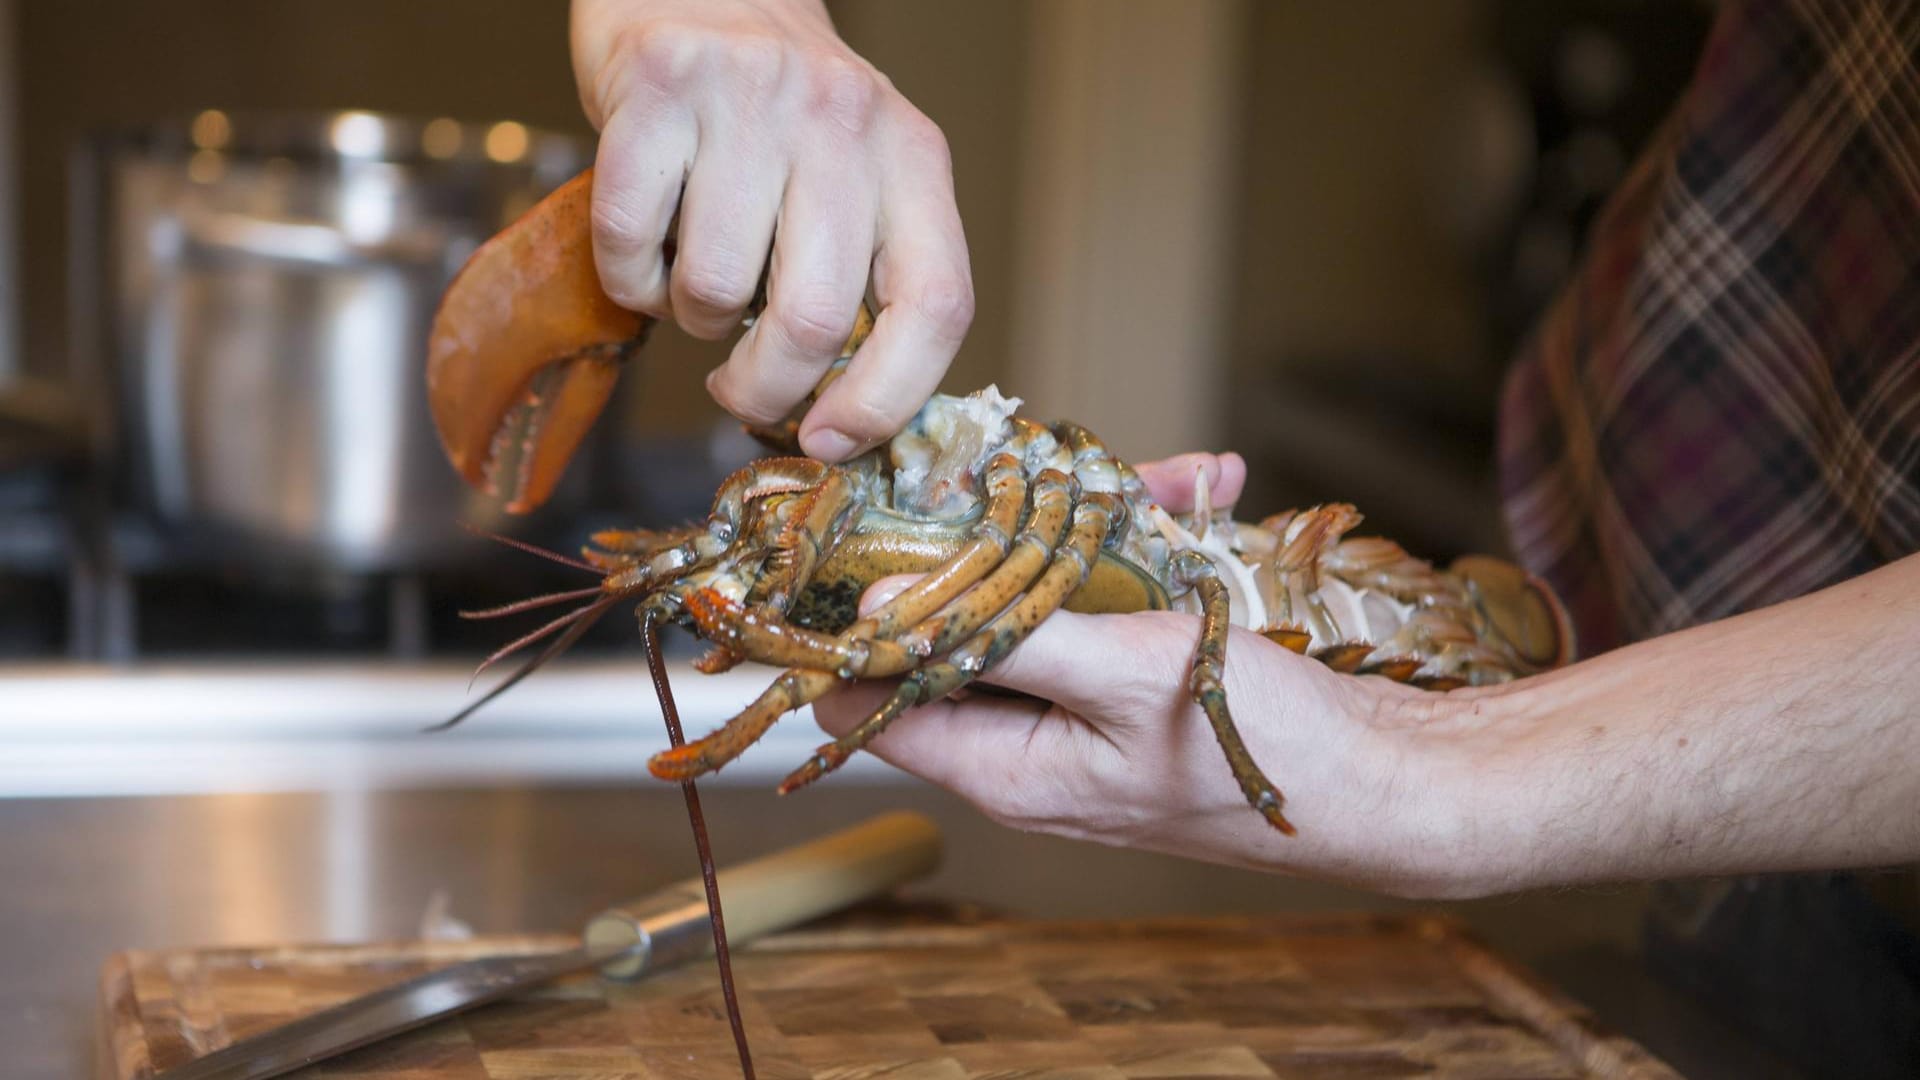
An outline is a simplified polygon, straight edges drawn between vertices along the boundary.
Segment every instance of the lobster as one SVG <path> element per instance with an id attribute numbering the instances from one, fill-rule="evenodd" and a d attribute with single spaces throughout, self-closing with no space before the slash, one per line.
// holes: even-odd
<path id="1" fill-rule="evenodd" d="M 1153 502 L 1137 474 L 1087 429 L 1066 421 L 1044 426 L 1019 414 L 994 386 L 965 397 L 936 394 L 892 441 L 837 466 L 798 456 L 794 422 L 754 432 L 787 453 L 745 466 L 720 486 L 707 519 L 681 528 L 598 532 L 583 556 L 603 576 L 599 587 L 511 605 L 515 611 L 574 598 L 589 601 L 497 652 L 549 641 L 528 665 L 447 722 L 460 721 L 568 645 L 613 604 L 633 600 L 650 628 L 654 619 L 685 625 L 714 646 L 697 666 L 712 673 L 747 659 L 785 669 L 757 699 L 711 734 L 652 756 L 648 769 L 661 779 L 685 781 L 729 763 L 781 718 L 852 679 L 896 679 L 891 696 L 848 733 L 823 745 L 779 785 L 785 794 L 837 768 L 907 710 L 966 688 L 1058 609 L 1100 613 L 1174 608 L 1199 614 L 1189 686 L 1249 804 L 1275 828 L 1292 835 L 1281 792 L 1252 757 L 1234 724 L 1222 679 L 1230 624 L 1347 674 L 1377 675 L 1437 691 L 1506 681 L 1567 663 L 1574 645 L 1562 604 L 1534 577 L 1496 557 L 1465 556 L 1443 571 L 1383 538 L 1348 536 L 1362 518 L 1349 504 L 1316 505 L 1245 524 L 1210 502 L 1203 482 L 1192 513 L 1173 515 Z M 591 170 L 564 185 L 476 251 L 448 288 L 431 330 L 427 373 L 432 414 L 446 450 L 460 474 L 524 512 L 542 503 L 610 395 L 621 368 L 640 351 L 652 320 L 616 306 L 600 289 L 590 242 Z M 896 573 L 924 575 L 866 616 L 857 607 L 867 586 Z M 872 323 L 864 309 L 841 360 L 854 354 Z"/>

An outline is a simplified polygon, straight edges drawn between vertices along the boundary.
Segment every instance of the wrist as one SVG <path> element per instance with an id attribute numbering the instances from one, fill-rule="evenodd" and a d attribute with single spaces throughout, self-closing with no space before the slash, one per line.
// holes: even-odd
<path id="1" fill-rule="evenodd" d="M 1384 703 L 1376 728 L 1398 746 L 1400 781 L 1406 792 L 1397 832 L 1401 866 L 1392 887 L 1397 894 L 1427 899 L 1464 899 L 1513 892 L 1535 886 L 1544 833 L 1526 824 L 1536 820 L 1525 805 L 1542 783 L 1542 764 L 1533 760 L 1536 732 L 1548 708 L 1537 687 L 1524 682 L 1440 693 L 1405 690 Z"/>

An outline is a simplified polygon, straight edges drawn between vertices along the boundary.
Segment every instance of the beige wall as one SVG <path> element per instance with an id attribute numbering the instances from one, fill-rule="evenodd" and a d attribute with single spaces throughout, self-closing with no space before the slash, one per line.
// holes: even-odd
<path id="1" fill-rule="evenodd" d="M 956 188 L 973 264 L 977 304 L 975 326 L 943 386 L 961 392 L 1004 378 L 1010 347 L 1019 138 L 1024 124 L 1029 0 L 839 0 L 830 5 L 843 36 L 891 78 L 897 87 L 944 129 L 953 152 Z"/>
<path id="2" fill-rule="evenodd" d="M 1363 4 L 1265 3 L 1255 6 L 1249 83 L 1236 356 L 1242 371 L 1270 366 L 1277 356 L 1390 350 L 1434 369 L 1468 371 L 1482 362 L 1482 310 L 1461 255 L 1440 232 L 1432 185 L 1440 169 L 1433 157 L 1448 150 L 1450 92 L 1458 88 L 1484 4 L 1481 0 L 1378 0 Z"/>

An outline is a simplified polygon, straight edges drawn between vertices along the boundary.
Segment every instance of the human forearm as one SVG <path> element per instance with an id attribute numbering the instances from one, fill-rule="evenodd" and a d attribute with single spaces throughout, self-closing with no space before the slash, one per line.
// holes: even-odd
<path id="1" fill-rule="evenodd" d="M 1554 884 L 1754 871 L 1882 865 L 1920 859 L 1920 556 L 1792 602 L 1643 643 L 1498 691 L 1435 698 L 1425 737 L 1441 760 L 1441 785 L 1463 801 L 1461 849 L 1473 854 L 1463 865 L 1458 891 L 1478 893 Z"/>

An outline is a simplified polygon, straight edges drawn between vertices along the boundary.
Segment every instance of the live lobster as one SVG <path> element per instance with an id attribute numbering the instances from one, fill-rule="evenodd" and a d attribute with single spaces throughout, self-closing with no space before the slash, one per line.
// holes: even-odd
<path id="1" fill-rule="evenodd" d="M 514 644 L 549 643 L 508 685 L 576 640 L 593 619 L 621 601 L 636 601 L 644 616 L 686 625 L 715 646 L 700 666 L 712 672 L 746 659 L 786 669 L 756 700 L 714 733 L 651 758 L 653 774 L 681 781 L 725 766 L 783 716 L 852 679 L 897 679 L 892 695 L 851 732 L 824 745 L 780 785 L 784 793 L 831 772 L 908 709 L 960 690 L 1003 657 L 1054 611 L 1123 612 L 1174 607 L 1199 614 L 1189 687 L 1248 802 L 1276 828 L 1291 835 L 1280 790 L 1254 760 L 1233 723 L 1222 678 L 1230 623 L 1352 675 L 1376 675 L 1436 690 L 1500 682 L 1566 663 L 1573 648 L 1566 615 L 1552 593 L 1521 569 L 1493 557 L 1467 556 L 1443 572 L 1385 539 L 1347 537 L 1361 516 L 1348 504 L 1321 505 L 1244 524 L 1207 502 L 1205 483 L 1192 513 L 1170 514 L 1151 500 L 1138 476 L 1091 432 L 1070 422 L 1039 425 L 991 387 L 964 397 L 936 395 L 894 440 L 841 465 L 797 457 L 789 427 L 756 432 L 788 453 L 751 464 L 723 482 L 706 521 L 675 529 L 600 532 L 583 556 L 605 575 L 586 603 Z M 475 253 L 448 290 L 431 331 L 428 371 L 430 405 L 444 446 L 461 474 L 524 512 L 542 502 L 610 394 L 621 367 L 641 350 L 650 320 L 616 306 L 600 289 L 591 253 L 591 171 L 562 187 Z M 926 575 L 864 618 L 856 610 L 861 593 L 882 576 Z M 852 355 L 870 325 L 864 316 L 843 352 Z"/>

